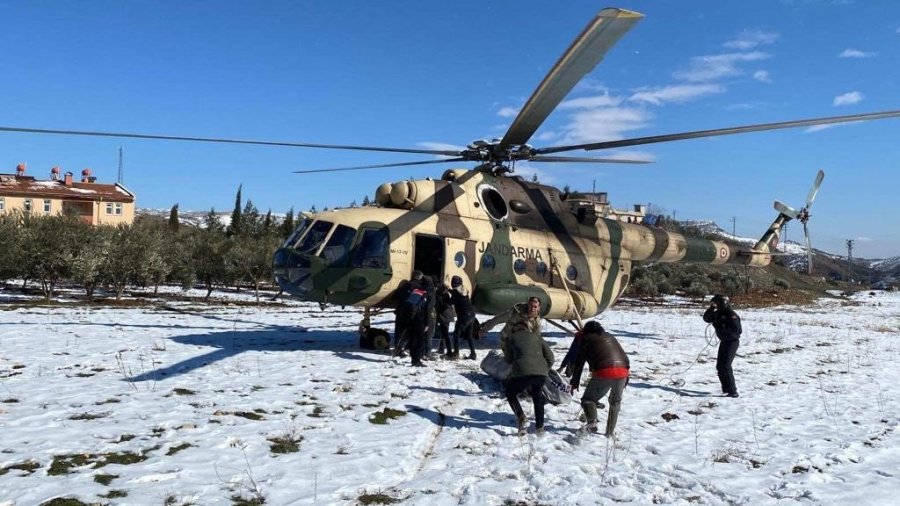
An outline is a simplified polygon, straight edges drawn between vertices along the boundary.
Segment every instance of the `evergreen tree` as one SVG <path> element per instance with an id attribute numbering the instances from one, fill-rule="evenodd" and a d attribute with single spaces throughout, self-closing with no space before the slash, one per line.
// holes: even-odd
<path id="1" fill-rule="evenodd" d="M 273 227 L 273 221 L 272 212 L 269 208 L 263 222 L 262 233 L 264 235 L 269 235 Z"/>
<path id="2" fill-rule="evenodd" d="M 371 202 L 367 194 L 362 201 L 362 205 L 363 207 L 370 206 L 371 204 Z"/>
<path id="3" fill-rule="evenodd" d="M 168 226 L 171 231 L 176 232 L 178 231 L 180 225 L 178 216 L 179 204 L 177 203 L 171 208 L 169 217 Z"/>
<path id="4" fill-rule="evenodd" d="M 353 208 L 357 207 L 357 203 L 355 199 L 350 203 L 349 207 L 352 208 Z"/>
<path id="5" fill-rule="evenodd" d="M 312 205 L 309 211 L 311 213 L 315 213 L 317 212 L 316 207 L 315 205 Z"/>
<path id="6" fill-rule="evenodd" d="M 227 234 L 228 236 L 239 234 L 241 231 L 243 223 L 242 208 L 241 201 L 242 203 L 242 183 L 237 190 L 234 209 L 231 218 L 231 222 L 228 227 Z"/>
<path id="7" fill-rule="evenodd" d="M 295 225 L 294 220 L 294 213 L 292 206 L 286 214 L 285 217 L 280 226 L 279 235 L 285 238 L 289 236 L 293 231 Z"/>
<path id="8" fill-rule="evenodd" d="M 532 175 L 531 182 L 536 183 L 537 183 L 539 182 L 538 178 L 537 173 L 535 173 Z"/>

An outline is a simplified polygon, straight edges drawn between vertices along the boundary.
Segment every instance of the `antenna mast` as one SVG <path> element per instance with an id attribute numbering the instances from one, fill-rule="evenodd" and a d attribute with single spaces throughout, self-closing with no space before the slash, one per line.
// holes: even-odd
<path id="1" fill-rule="evenodd" d="M 124 172 L 123 161 L 123 147 L 121 146 L 119 147 L 118 164 L 118 174 L 117 183 L 122 186 L 124 182 L 124 177 L 123 170 Z"/>
<path id="2" fill-rule="evenodd" d="M 848 259 L 847 268 L 848 274 L 847 274 L 849 282 L 853 282 L 852 273 L 852 253 L 854 241 L 855 240 L 849 239 L 845 241 L 848 249 Z"/>

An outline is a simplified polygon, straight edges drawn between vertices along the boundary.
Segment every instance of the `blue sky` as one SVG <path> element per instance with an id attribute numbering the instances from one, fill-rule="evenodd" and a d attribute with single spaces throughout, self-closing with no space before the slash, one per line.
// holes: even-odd
<path id="1" fill-rule="evenodd" d="M 0 2 L 0 76 L 0 125 L 399 147 L 463 146 L 474 139 L 500 137 L 526 99 L 576 35 L 605 4 L 592 2 L 480 1 L 430 2 L 206 2 L 20 1 Z M 794 1 L 627 2 L 615 5 L 646 14 L 544 124 L 530 142 L 536 146 L 614 139 L 803 118 L 900 109 L 900 3 L 892 1 Z M 818 169 L 827 172 L 809 224 L 815 247 L 846 254 L 845 239 L 855 239 L 854 256 L 874 258 L 900 255 L 896 200 L 900 184 L 900 120 L 893 119 L 814 130 L 800 129 L 683 141 L 589 155 L 645 157 L 655 161 L 647 165 L 517 166 L 517 173 L 528 176 L 537 169 L 541 182 L 607 192 L 617 208 L 647 202 L 683 219 L 713 219 L 729 230 L 734 216 L 738 235 L 759 236 L 774 216 L 773 199 L 800 206 Z M 440 176 L 442 165 L 346 173 L 297 175 L 294 170 L 419 160 L 419 155 L 0 133 L 0 171 L 12 172 L 17 163 L 27 162 L 29 174 L 45 178 L 54 164 L 76 173 L 89 166 L 102 182 L 116 179 L 119 145 L 125 148 L 125 185 L 137 194 L 139 207 L 230 211 L 237 187 L 263 211 L 333 207 L 371 196 L 381 182 Z M 801 240 L 799 227 L 790 227 L 787 238 Z"/>

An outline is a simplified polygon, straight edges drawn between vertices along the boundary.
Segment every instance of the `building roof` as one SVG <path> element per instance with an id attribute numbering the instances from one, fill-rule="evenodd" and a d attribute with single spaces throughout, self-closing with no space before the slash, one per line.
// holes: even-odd
<path id="1" fill-rule="evenodd" d="M 66 186 L 64 179 L 56 180 L 37 180 L 32 176 L 19 176 L 12 174 L 0 174 L 0 196 L 7 196 L 41 198 L 50 198 L 62 200 L 91 201 L 91 202 L 102 201 L 130 203 L 134 202 L 134 195 L 119 184 L 108 184 L 84 182 L 72 182 L 70 186 Z"/>

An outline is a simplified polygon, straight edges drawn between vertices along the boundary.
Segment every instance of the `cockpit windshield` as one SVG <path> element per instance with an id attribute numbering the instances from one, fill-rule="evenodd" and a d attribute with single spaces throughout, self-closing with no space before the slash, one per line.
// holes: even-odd
<path id="1" fill-rule="evenodd" d="M 389 243 L 389 234 L 386 228 L 376 230 L 370 229 L 364 229 L 360 240 L 354 255 L 352 265 L 353 267 L 376 268 L 386 268 Z"/>
<path id="2" fill-rule="evenodd" d="M 303 216 L 299 221 L 293 232 L 291 234 L 284 242 L 283 247 L 292 247 L 302 236 L 308 229 L 311 224 L 312 224 L 312 220 Z"/>
<path id="3" fill-rule="evenodd" d="M 315 253 L 324 241 L 333 225 L 331 222 L 319 220 L 314 223 L 299 245 L 295 248 L 298 253 L 303 254 L 308 254 Z"/>
<path id="4" fill-rule="evenodd" d="M 338 225 L 325 246 L 319 256 L 325 260 L 329 265 L 340 265 L 345 263 L 356 232 L 353 228 L 342 225 Z"/>

